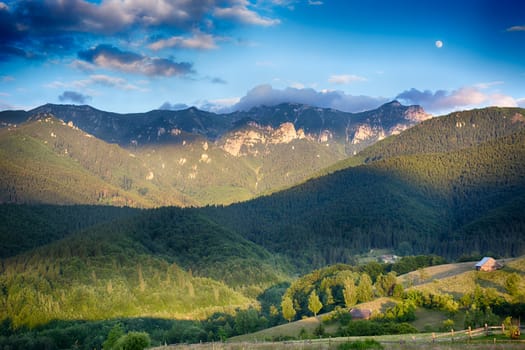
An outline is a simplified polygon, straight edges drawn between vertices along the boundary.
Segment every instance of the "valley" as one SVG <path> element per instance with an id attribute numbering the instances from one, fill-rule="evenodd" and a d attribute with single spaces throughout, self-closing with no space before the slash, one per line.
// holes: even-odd
<path id="1" fill-rule="evenodd" d="M 76 343 L 81 348 L 100 348 L 112 330 L 124 337 L 126 332 L 147 332 L 152 344 L 221 341 L 260 331 L 272 340 L 342 336 L 428 332 L 439 332 L 445 320 L 461 328 L 488 320 L 498 326 L 508 317 L 520 317 L 523 313 L 525 222 L 522 213 L 525 195 L 525 110 L 517 108 L 490 108 L 458 112 L 422 121 L 402 132 L 381 136 L 357 150 L 356 132 L 352 139 L 317 131 L 297 114 L 291 119 L 290 109 L 323 116 L 323 129 L 343 118 L 334 111 L 286 105 L 284 113 L 256 108 L 257 121 L 246 122 L 236 115 L 236 129 L 227 128 L 205 112 L 193 122 L 211 118 L 214 128 L 192 126 L 171 138 L 156 130 L 145 144 L 117 144 L 128 141 L 132 128 L 115 127 L 123 115 L 92 116 L 93 129 L 84 130 L 80 116 L 70 120 L 42 111 L 15 127 L 10 121 L 0 131 L 1 176 L 0 233 L 0 345 L 30 348 L 68 349 Z M 367 115 L 368 123 L 377 117 L 383 121 L 383 130 L 391 130 L 411 109 L 392 102 Z M 348 323 L 342 309 L 357 305 L 378 305 L 378 319 Z M 473 271 L 470 266 L 485 255 L 507 260 L 504 268 L 489 275 Z M 317 295 L 323 322 L 300 327 L 294 322 L 311 316 L 309 297 Z M 113 125 L 106 132 L 119 138 L 103 140 L 101 128 Z M 386 264 L 374 251 L 397 258 Z M 138 131 L 148 118 L 139 116 Z M 293 309 L 284 306 L 288 297 Z M 183 112 L 198 115 L 195 109 Z M 387 110 L 398 111 L 395 118 Z"/>

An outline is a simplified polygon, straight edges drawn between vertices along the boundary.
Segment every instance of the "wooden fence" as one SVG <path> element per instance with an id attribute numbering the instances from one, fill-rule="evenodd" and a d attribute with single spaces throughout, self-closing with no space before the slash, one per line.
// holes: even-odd
<path id="1" fill-rule="evenodd" d="M 260 340 L 237 342 L 228 342 L 224 343 L 220 342 L 210 343 L 169 345 L 153 348 L 159 350 L 184 350 L 188 349 L 193 350 L 209 349 L 214 350 L 278 349 L 333 349 L 339 344 L 352 341 L 367 339 L 374 339 L 380 343 L 385 344 L 407 344 L 421 345 L 426 344 L 452 342 L 464 343 L 478 337 L 494 336 L 494 343 L 506 343 L 511 342 L 515 344 L 524 344 L 524 340 L 511 341 L 511 339 L 505 340 L 495 337 L 505 332 L 505 327 L 503 326 L 487 326 L 473 329 L 469 327 L 468 329 L 458 331 L 452 330 L 449 332 L 437 333 L 427 333 L 407 334 L 386 336 L 373 336 L 325 338 L 301 340 L 292 340 L 276 342 Z"/>

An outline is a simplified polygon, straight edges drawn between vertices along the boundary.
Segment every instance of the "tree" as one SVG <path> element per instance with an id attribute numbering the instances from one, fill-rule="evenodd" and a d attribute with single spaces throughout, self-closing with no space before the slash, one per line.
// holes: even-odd
<path id="1" fill-rule="evenodd" d="M 113 349 L 118 340 L 124 335 L 124 331 L 121 324 L 117 323 L 110 331 L 108 334 L 106 341 L 104 341 L 103 345 L 103 349 L 105 350 L 109 350 Z"/>
<path id="2" fill-rule="evenodd" d="M 373 291 L 372 283 L 371 279 L 369 275 L 365 273 L 363 273 L 360 278 L 356 293 L 357 293 L 357 298 L 358 302 L 366 302 L 372 300 L 374 296 Z"/>
<path id="3" fill-rule="evenodd" d="M 234 327 L 235 331 L 239 334 L 244 334 L 254 332 L 256 331 L 259 325 L 259 316 L 257 311 L 253 308 L 249 308 L 248 310 L 241 310 L 237 312 L 234 323 Z"/>
<path id="4" fill-rule="evenodd" d="M 511 296 L 516 296 L 519 292 L 520 276 L 516 273 L 511 273 L 507 278 L 505 282 L 505 286 L 508 292 Z"/>
<path id="5" fill-rule="evenodd" d="M 114 345 L 113 349 L 120 350 L 143 350 L 149 346 L 151 341 L 148 333 L 144 332 L 130 332 L 125 335 L 119 338 L 115 345 Z"/>
<path id="6" fill-rule="evenodd" d="M 404 293 L 404 289 L 402 285 L 400 284 L 396 284 L 394 287 L 392 296 L 395 298 L 399 299 L 403 298 Z"/>
<path id="7" fill-rule="evenodd" d="M 296 314 L 296 310 L 294 309 L 293 302 L 291 298 L 287 296 L 285 296 L 282 301 L 281 305 L 283 317 L 289 322 L 294 318 Z"/>
<path id="8" fill-rule="evenodd" d="M 343 295 L 346 307 L 349 308 L 356 304 L 357 300 L 356 288 L 353 280 L 349 278 L 348 278 L 344 280 L 343 285 Z"/>
<path id="9" fill-rule="evenodd" d="M 317 312 L 319 312 L 323 306 L 318 296 L 315 291 L 314 289 L 309 296 L 308 304 L 308 308 L 314 315 L 315 317 L 317 314 Z"/>

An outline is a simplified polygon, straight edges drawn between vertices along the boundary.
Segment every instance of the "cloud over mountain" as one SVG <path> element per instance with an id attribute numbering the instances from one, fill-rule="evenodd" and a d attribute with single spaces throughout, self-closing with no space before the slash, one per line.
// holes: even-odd
<path id="1" fill-rule="evenodd" d="M 73 91 L 65 91 L 59 96 L 58 97 L 59 101 L 64 102 L 71 102 L 79 104 L 83 104 L 92 99 L 90 98 L 92 97 Z"/>
<path id="2" fill-rule="evenodd" d="M 270 85 L 259 85 L 252 89 L 231 108 L 237 110 L 248 110 L 255 106 L 264 105 L 271 106 L 286 102 L 299 103 L 325 108 L 332 108 L 348 112 L 356 112 L 373 109 L 388 101 L 388 99 L 382 97 L 360 96 L 350 95 L 340 91 L 329 91 L 327 90 L 319 91 L 309 88 L 303 88 L 301 89 L 289 87 L 282 90 L 275 89 Z"/>
<path id="3" fill-rule="evenodd" d="M 422 105 L 426 110 L 433 112 L 437 112 L 470 107 L 470 108 L 486 104 L 497 106 L 517 107 L 517 101 L 512 97 L 499 93 L 491 93 L 484 91 L 486 83 L 483 85 L 464 87 L 452 91 L 440 90 L 433 92 L 429 90 L 422 91 L 414 88 L 401 92 L 396 98 L 406 103 Z"/>

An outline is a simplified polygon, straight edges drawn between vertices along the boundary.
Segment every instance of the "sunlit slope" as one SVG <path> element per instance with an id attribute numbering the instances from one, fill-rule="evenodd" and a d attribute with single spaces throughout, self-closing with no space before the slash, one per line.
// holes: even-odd
<path id="1" fill-rule="evenodd" d="M 164 208 L 145 212 L 135 217 L 97 226 L 64 239 L 20 255 L 2 260 L 0 279 L 1 290 L 0 295 L 1 303 L 7 307 L 0 309 L 0 319 L 10 318 L 16 326 L 41 324 L 53 319 L 70 320 L 88 320 L 127 317 L 199 318 L 218 311 L 231 311 L 237 307 L 245 307 L 256 302 L 254 297 L 265 288 L 285 278 L 284 264 L 260 247 L 203 219 L 193 211 L 170 208 Z"/>
<path id="2" fill-rule="evenodd" d="M 131 153 L 117 146 L 103 142 L 84 132 L 53 117 L 46 117 L 23 125 L 17 128 L 0 130 L 0 145 L 1 197 L 2 202 L 24 203 L 91 204 L 143 207 L 149 207 L 165 205 L 185 205 L 193 203 L 173 188 L 166 192 L 156 181 L 149 169 Z"/>

